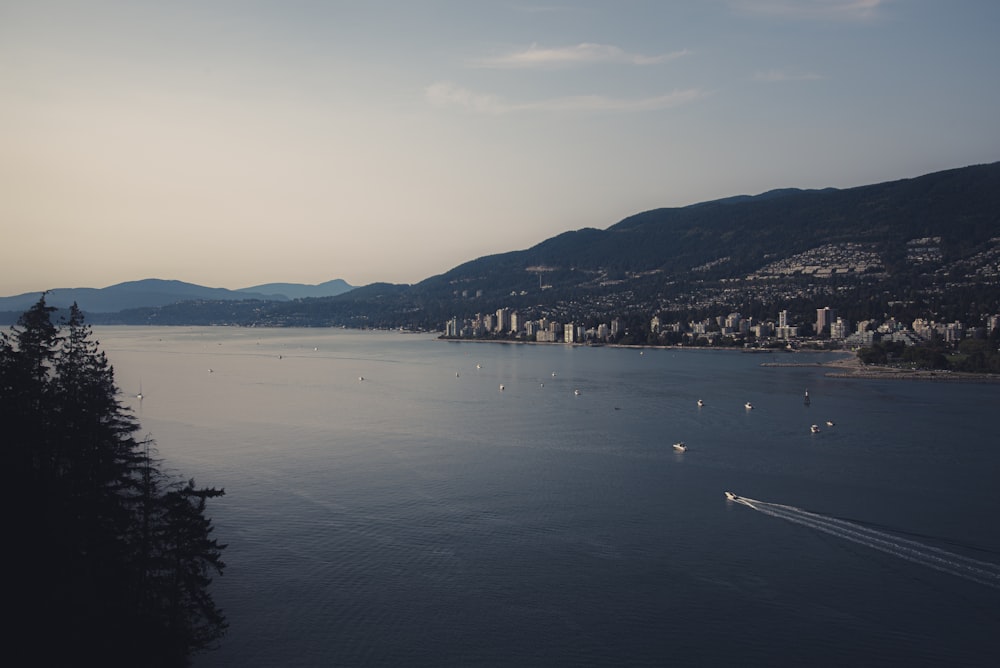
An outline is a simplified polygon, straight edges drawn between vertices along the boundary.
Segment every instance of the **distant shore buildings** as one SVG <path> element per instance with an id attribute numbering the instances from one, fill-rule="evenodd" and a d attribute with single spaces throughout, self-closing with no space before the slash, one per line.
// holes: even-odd
<path id="1" fill-rule="evenodd" d="M 1000 326 L 1000 314 L 989 316 L 984 326 L 970 327 L 959 321 L 947 323 L 918 318 L 907 324 L 892 318 L 880 321 L 864 320 L 853 325 L 830 307 L 816 308 L 816 323 L 797 323 L 787 310 L 780 311 L 777 320 L 758 321 L 735 312 L 697 320 L 671 322 L 657 315 L 648 320 L 648 331 L 627 332 L 620 318 L 587 326 L 577 322 L 563 322 L 548 318 L 530 319 L 515 311 L 507 308 L 465 319 L 454 317 L 447 322 L 443 337 L 455 339 L 494 339 L 551 343 L 594 344 L 619 343 L 638 345 L 740 346 L 749 347 L 795 347 L 821 344 L 825 347 L 852 349 L 869 346 L 878 341 L 902 342 L 907 345 L 921 345 L 935 340 L 954 345 L 967 337 L 984 337 Z"/>

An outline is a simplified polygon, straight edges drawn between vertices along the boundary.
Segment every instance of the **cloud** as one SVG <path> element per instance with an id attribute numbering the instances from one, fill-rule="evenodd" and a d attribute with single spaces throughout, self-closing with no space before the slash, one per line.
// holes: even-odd
<path id="1" fill-rule="evenodd" d="M 550 48 L 543 48 L 536 45 L 517 51 L 490 58 L 479 59 L 473 62 L 474 66 L 488 68 L 559 68 L 602 63 L 623 64 L 640 66 L 660 64 L 691 54 L 687 49 L 652 56 L 628 52 L 616 46 L 592 43 L 582 43 L 574 46 Z"/>
<path id="2" fill-rule="evenodd" d="M 867 20 L 877 16 L 879 8 L 886 4 L 886 0 L 730 0 L 730 6 L 737 10 L 749 13 L 774 16 L 783 18 L 807 20 Z"/>
<path id="3" fill-rule="evenodd" d="M 498 115 L 527 112 L 591 112 L 595 111 L 638 112 L 662 110 L 689 103 L 705 97 L 706 93 L 699 89 L 676 90 L 663 95 L 641 98 L 615 98 L 599 95 L 570 96 L 523 102 L 509 102 L 498 96 L 491 94 L 477 93 L 448 82 L 439 82 L 425 88 L 425 98 L 432 104 L 443 107 L 459 107 L 479 113 Z"/>
<path id="4" fill-rule="evenodd" d="M 813 73 L 790 73 L 780 70 L 757 71 L 752 78 L 753 81 L 768 83 L 776 83 L 794 81 L 810 81 L 821 80 L 825 78 L 821 75 Z"/>

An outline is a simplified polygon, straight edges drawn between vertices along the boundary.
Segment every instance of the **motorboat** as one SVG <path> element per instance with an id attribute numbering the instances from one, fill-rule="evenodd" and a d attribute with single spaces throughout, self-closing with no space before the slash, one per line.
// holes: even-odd
<path id="1" fill-rule="evenodd" d="M 835 425 L 836 424 L 832 421 L 828 421 L 830 420 L 826 421 L 826 425 L 831 427 Z"/>
<path id="2" fill-rule="evenodd" d="M 745 403 L 745 407 L 747 410 L 751 410 L 753 409 L 753 405 L 749 401 Z"/>
<path id="3" fill-rule="evenodd" d="M 814 424 L 810 426 L 810 430 L 812 433 L 816 433 L 820 432 L 820 429 L 818 425 Z"/>
<path id="4" fill-rule="evenodd" d="M 673 449 L 679 452 L 685 452 L 687 448 L 686 444 L 683 442 L 673 443 Z"/>
<path id="5" fill-rule="evenodd" d="M 574 390 L 574 394 L 578 396 L 581 394 L 581 393 L 579 389 L 575 389 L 577 390 Z"/>
<path id="6" fill-rule="evenodd" d="M 698 399 L 697 402 L 698 407 L 702 407 L 704 406 L 704 402 L 702 399 Z"/>
<path id="7" fill-rule="evenodd" d="M 725 491 L 725 496 L 727 500 L 732 501 L 737 501 L 741 498 L 730 491 Z"/>

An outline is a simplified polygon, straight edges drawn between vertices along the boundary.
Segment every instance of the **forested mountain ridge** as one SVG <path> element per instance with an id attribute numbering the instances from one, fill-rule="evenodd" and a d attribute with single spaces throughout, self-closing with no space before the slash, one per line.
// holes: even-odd
<path id="1" fill-rule="evenodd" d="M 125 282 L 102 288 L 56 288 L 46 292 L 47 304 L 58 308 L 67 309 L 75 302 L 87 314 L 119 312 L 126 309 L 164 306 L 192 300 L 224 301 L 253 299 L 271 301 L 285 301 L 296 298 L 333 296 L 350 291 L 353 287 L 341 279 L 337 279 L 316 285 L 285 283 L 267 284 L 234 290 L 208 287 L 176 280 L 144 279 Z M 40 291 L 7 297 L 0 297 L 0 310 L 17 314 L 31 307 L 39 299 Z"/>
<path id="2" fill-rule="evenodd" d="M 683 207 L 655 209 L 632 215 L 603 230 L 588 228 L 562 233 L 527 249 L 477 258 L 413 285 L 371 284 L 338 296 L 289 302 L 201 302 L 133 310 L 100 317 L 100 322 L 164 324 L 331 325 L 440 329 L 447 319 L 509 307 L 534 317 L 570 318 L 578 322 L 630 314 L 643 319 L 658 313 L 692 314 L 734 310 L 756 317 L 772 317 L 779 309 L 835 306 L 854 320 L 902 308 L 947 317 L 1000 308 L 1000 162 L 942 171 L 918 177 L 846 189 L 778 189 L 754 196 L 737 196 Z"/>
<path id="3" fill-rule="evenodd" d="M 604 230 L 589 228 L 563 233 L 526 250 L 481 257 L 412 286 L 372 285 L 295 312 L 278 304 L 267 318 L 352 325 L 439 327 L 446 319 L 509 307 L 536 317 L 540 315 L 584 321 L 631 313 L 647 317 L 660 312 L 691 314 L 730 309 L 761 317 L 788 308 L 815 309 L 817 300 L 844 308 L 844 314 L 860 320 L 868 310 L 889 309 L 891 304 L 907 302 L 915 311 L 927 307 L 944 316 L 943 308 L 964 314 L 972 303 L 977 309 L 1000 309 L 1000 162 L 944 171 L 913 178 L 841 190 L 777 190 L 750 197 L 740 196 L 678 208 L 657 209 L 630 216 Z"/>

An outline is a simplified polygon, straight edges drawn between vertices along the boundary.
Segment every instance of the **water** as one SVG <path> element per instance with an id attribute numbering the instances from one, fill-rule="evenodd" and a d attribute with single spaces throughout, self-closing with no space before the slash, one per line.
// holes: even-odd
<path id="1" fill-rule="evenodd" d="M 1000 654 L 1000 535 L 996 489 L 1000 464 L 995 422 L 1000 404 L 1000 385 L 830 379 L 819 368 L 760 367 L 764 361 L 814 361 L 818 356 L 440 342 L 428 336 L 334 330 L 266 330 L 219 328 L 98 328 L 124 393 L 135 395 L 141 382 L 144 401 L 129 398 L 168 465 L 202 485 L 225 487 L 227 494 L 209 507 L 229 567 L 213 588 L 232 625 L 219 650 L 198 657 L 196 666 L 639 666 L 736 664 L 742 666 L 993 665 Z M 748 504 L 725 501 L 724 489 L 751 499 Z M 678 440 L 689 444 L 684 454 L 670 448 Z"/>

